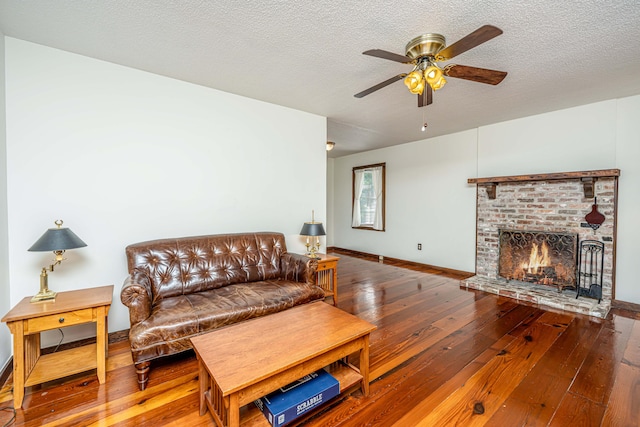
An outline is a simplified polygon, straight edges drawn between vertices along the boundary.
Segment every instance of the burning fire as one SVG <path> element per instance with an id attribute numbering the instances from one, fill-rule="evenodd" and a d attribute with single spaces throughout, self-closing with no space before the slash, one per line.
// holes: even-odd
<path id="1" fill-rule="evenodd" d="M 522 269 L 531 274 L 538 274 L 540 269 L 544 267 L 550 266 L 551 263 L 549 255 L 549 248 L 546 242 L 543 242 L 540 251 L 537 243 L 532 243 L 532 248 L 530 254 L 529 262 L 523 262 L 521 266 Z"/>
<path id="2" fill-rule="evenodd" d="M 508 280 L 515 280 L 538 285 L 558 286 L 559 288 L 575 286 L 576 280 L 576 237 L 550 233 L 538 232 L 501 231 L 498 264 L 498 276 Z"/>

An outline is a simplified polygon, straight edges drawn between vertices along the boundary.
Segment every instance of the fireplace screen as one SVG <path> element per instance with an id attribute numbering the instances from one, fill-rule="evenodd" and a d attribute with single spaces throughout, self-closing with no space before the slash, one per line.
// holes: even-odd
<path id="1" fill-rule="evenodd" d="M 570 234 L 528 231 L 506 230 L 499 230 L 499 252 L 498 275 L 509 280 L 516 280 L 528 283 L 558 287 L 558 292 L 565 288 L 576 288 L 576 274 L 577 246 L 578 238 L 577 234 Z"/>

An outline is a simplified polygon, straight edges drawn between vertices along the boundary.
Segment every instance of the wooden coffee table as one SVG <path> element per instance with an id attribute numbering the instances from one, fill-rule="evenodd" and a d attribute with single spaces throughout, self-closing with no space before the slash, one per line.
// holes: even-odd
<path id="1" fill-rule="evenodd" d="M 339 380 L 341 393 L 359 384 L 364 396 L 369 394 L 369 334 L 377 328 L 372 324 L 323 302 L 315 302 L 219 329 L 191 339 L 199 364 L 200 415 L 204 415 L 209 409 L 216 424 L 222 427 L 235 427 L 240 425 L 240 408 L 277 389 L 316 370 L 326 367 L 331 374 Z M 347 363 L 343 359 L 359 351 L 359 368 Z M 270 425 L 263 416 L 264 425 Z"/>

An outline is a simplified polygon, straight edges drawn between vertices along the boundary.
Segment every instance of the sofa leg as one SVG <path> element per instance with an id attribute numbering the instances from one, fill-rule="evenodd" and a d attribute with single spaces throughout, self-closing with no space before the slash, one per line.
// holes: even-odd
<path id="1" fill-rule="evenodd" d="M 136 372 L 137 373 L 139 389 L 141 390 L 145 390 L 148 380 L 150 368 L 150 363 L 149 361 L 135 364 Z"/>

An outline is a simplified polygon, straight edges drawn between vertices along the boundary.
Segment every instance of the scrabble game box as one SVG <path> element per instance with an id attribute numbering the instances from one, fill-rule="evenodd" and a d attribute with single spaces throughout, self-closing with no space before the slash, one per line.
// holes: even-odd
<path id="1" fill-rule="evenodd" d="M 340 390 L 339 382 L 332 376 L 324 370 L 320 370 L 310 374 L 255 401 L 256 406 L 262 411 L 267 418 L 270 424 L 274 427 L 282 427 L 312 409 L 319 406 L 339 394 Z"/>

